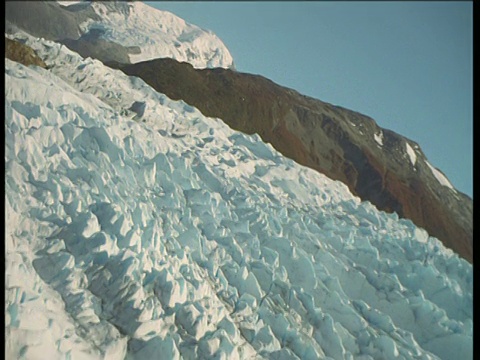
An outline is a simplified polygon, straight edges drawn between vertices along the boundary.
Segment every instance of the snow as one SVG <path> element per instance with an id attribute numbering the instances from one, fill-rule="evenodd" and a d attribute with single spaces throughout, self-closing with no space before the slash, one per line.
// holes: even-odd
<path id="1" fill-rule="evenodd" d="M 374 140 L 379 144 L 377 145 L 383 146 L 383 132 L 381 131 L 377 134 L 378 133 L 374 133 Z"/>
<path id="2" fill-rule="evenodd" d="M 133 51 L 129 54 L 130 62 L 135 63 L 160 58 L 172 58 L 182 62 L 188 62 L 196 68 L 212 68 L 216 67 L 229 68 L 233 67 L 233 58 L 223 42 L 213 33 L 186 22 L 182 19 L 169 12 L 156 9 L 140 1 L 130 2 L 91 2 L 91 7 L 101 20 L 90 19 L 79 25 L 82 35 L 93 29 L 105 40 L 119 44 L 125 47 L 139 48 L 140 52 Z"/>
<path id="3" fill-rule="evenodd" d="M 473 267 L 407 220 L 382 212 L 351 194 L 346 186 L 283 157 L 257 135 L 249 136 L 232 130 L 220 120 L 204 117 L 197 109 L 153 91 L 144 81 L 108 68 L 96 60 L 84 59 L 59 44 L 18 34 L 44 59 L 50 70 L 25 66 L 5 59 L 5 304 L 6 358 L 91 359 L 149 359 L 160 354 L 169 359 L 223 358 L 228 359 L 394 359 L 467 359 L 473 357 Z"/>
<path id="4" fill-rule="evenodd" d="M 60 5 L 68 7 L 68 6 L 84 2 L 86 0 L 81 0 L 77 1 L 73 0 L 67 0 L 65 1 L 58 1 L 56 2 L 60 4 Z"/>
<path id="5" fill-rule="evenodd" d="M 434 167 L 427 161 L 426 162 L 426 163 L 432 172 L 434 176 L 440 184 L 449 188 L 453 190 L 454 191 L 456 191 L 452 184 L 449 181 L 443 173 L 442 173 Z"/>
<path id="6" fill-rule="evenodd" d="M 406 144 L 406 151 L 412 165 L 413 166 L 415 166 L 417 158 L 414 150 L 407 141 Z"/>

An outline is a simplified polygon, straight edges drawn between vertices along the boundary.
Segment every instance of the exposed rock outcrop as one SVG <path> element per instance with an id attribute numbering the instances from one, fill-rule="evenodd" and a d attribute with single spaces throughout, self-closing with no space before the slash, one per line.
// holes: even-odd
<path id="1" fill-rule="evenodd" d="M 44 63 L 42 59 L 37 56 L 33 49 L 17 41 L 12 40 L 6 37 L 5 38 L 5 57 L 13 61 L 15 61 L 27 66 L 32 65 L 36 65 L 41 67 L 46 68 L 46 64 Z"/>

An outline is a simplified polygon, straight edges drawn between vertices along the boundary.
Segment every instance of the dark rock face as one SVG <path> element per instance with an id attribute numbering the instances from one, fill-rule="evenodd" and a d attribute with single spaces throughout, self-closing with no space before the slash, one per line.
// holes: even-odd
<path id="1" fill-rule="evenodd" d="M 264 141 L 271 143 L 281 153 L 303 165 L 313 168 L 335 180 L 339 180 L 347 184 L 351 191 L 362 199 L 370 201 L 380 209 L 389 212 L 397 212 L 400 217 L 410 219 L 418 226 L 422 227 L 467 260 L 473 263 L 473 200 L 467 196 L 440 184 L 426 163 L 426 158 L 417 144 L 391 131 L 380 128 L 373 119 L 361 114 L 311 98 L 304 96 L 293 90 L 282 87 L 263 77 L 222 69 L 208 69 L 196 70 L 189 64 L 169 59 L 159 59 L 131 65 L 108 64 L 122 70 L 127 74 L 140 77 L 157 90 L 176 100 L 182 100 L 200 110 L 204 115 L 220 118 L 233 128 L 249 134 L 258 133 Z M 415 151 L 416 161 L 413 165 L 406 151 L 407 142 Z M 383 134 L 382 141 L 375 140 L 374 134 Z"/>
<path id="2" fill-rule="evenodd" d="M 90 57 L 105 62 L 116 61 L 125 63 L 129 63 L 129 56 L 130 50 L 116 43 L 104 40 L 99 38 L 86 40 L 83 36 L 77 40 L 71 39 L 63 39 L 58 41 L 66 46 L 71 50 L 76 52 L 84 58 Z"/>
<path id="3" fill-rule="evenodd" d="M 98 16 L 88 4 L 80 4 L 64 7 L 55 2 L 27 1 L 6 1 L 5 12 L 6 21 L 5 30 L 8 33 L 20 29 L 25 31 L 38 37 L 42 37 L 49 40 L 58 41 L 85 58 L 90 57 L 97 59 L 103 62 L 112 61 L 123 63 L 129 63 L 129 53 L 137 53 L 141 50 L 135 47 L 127 48 L 119 44 L 105 40 L 100 37 L 99 29 L 91 30 L 89 33 L 81 34 L 79 25 L 89 19 L 100 20 Z M 111 5 L 124 11 L 129 8 L 124 4 L 119 4 Z M 44 19 L 54 19 L 47 21 Z"/>
<path id="4" fill-rule="evenodd" d="M 72 39 L 78 39 L 80 35 L 79 24 L 90 18 L 95 18 L 99 17 L 90 9 L 78 11 L 67 11 L 56 2 L 28 1 L 6 1 L 5 6 L 6 32 L 11 27 L 17 27 L 37 36 L 50 40 L 58 40 L 67 38 Z M 45 19 L 52 19 L 47 21 Z"/>
<path id="5" fill-rule="evenodd" d="M 25 45 L 11 39 L 5 38 L 5 57 L 13 61 L 15 61 L 27 66 L 34 65 L 46 68 L 46 64 L 36 54 L 33 49 Z"/>

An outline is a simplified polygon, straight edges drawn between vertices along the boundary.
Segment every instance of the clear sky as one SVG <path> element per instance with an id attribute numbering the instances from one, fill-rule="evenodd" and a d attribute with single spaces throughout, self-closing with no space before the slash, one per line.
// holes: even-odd
<path id="1" fill-rule="evenodd" d="M 294 89 L 303 94 L 368 115 L 382 127 L 392 130 L 418 143 L 432 165 L 441 169 L 456 188 L 470 196 L 473 192 L 473 2 L 408 2 L 404 1 L 382 2 L 316 2 L 312 1 L 282 2 L 176 2 L 145 2 L 159 9 L 169 11 L 189 22 L 202 28 L 212 30 L 225 44 L 232 54 L 238 71 L 262 75 L 281 85 Z"/>

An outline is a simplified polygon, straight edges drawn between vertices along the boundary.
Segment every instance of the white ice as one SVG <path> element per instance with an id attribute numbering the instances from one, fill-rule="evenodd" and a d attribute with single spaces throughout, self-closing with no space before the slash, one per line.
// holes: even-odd
<path id="1" fill-rule="evenodd" d="M 455 191 L 456 191 L 452 184 L 450 182 L 445 175 L 438 170 L 434 167 L 427 161 L 426 162 L 426 163 L 432 172 L 435 177 L 441 185 L 445 186 Z"/>
<path id="2" fill-rule="evenodd" d="M 374 133 L 374 140 L 379 144 L 377 145 L 383 146 L 383 132 L 381 131 L 377 134 L 378 133 Z"/>
<path id="3" fill-rule="evenodd" d="M 58 3 L 63 6 L 69 7 L 67 6 L 73 5 L 84 2 L 86 0 L 77 0 L 79 1 L 73 0 L 68 0 L 64 1 L 55 1 Z"/>
<path id="4" fill-rule="evenodd" d="M 413 166 L 415 166 L 417 158 L 416 154 L 414 150 L 407 141 L 406 144 L 406 151 L 412 165 Z"/>
<path id="5" fill-rule="evenodd" d="M 206 118 L 196 109 L 158 93 L 141 80 L 107 68 L 99 60 L 83 59 L 59 44 L 24 36 L 20 39 L 36 50 L 50 68 L 26 67 L 6 59 L 5 72 L 5 302 L 6 358 L 91 359 L 141 359 L 162 355 L 167 359 L 296 359 L 473 359 L 473 267 L 409 221 L 382 212 L 351 194 L 346 186 L 283 157 L 257 135 L 248 136 L 230 129 L 219 119 Z M 143 102 L 141 115 L 132 110 L 132 104 Z"/>

